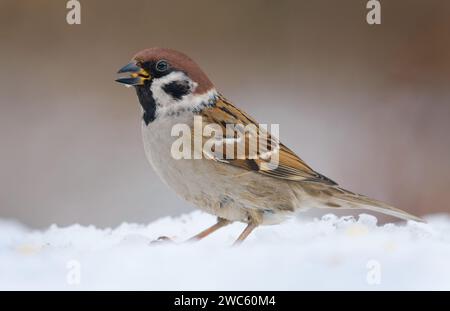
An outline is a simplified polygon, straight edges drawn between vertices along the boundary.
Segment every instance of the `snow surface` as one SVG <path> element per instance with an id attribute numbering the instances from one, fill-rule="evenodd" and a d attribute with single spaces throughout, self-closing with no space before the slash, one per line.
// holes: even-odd
<path id="1" fill-rule="evenodd" d="M 363 214 L 356 220 L 352 217 L 337 217 L 331 214 L 311 221 L 292 219 L 281 225 L 259 227 L 240 247 L 229 247 L 243 228 L 245 224 L 233 224 L 196 243 L 180 243 L 215 222 L 215 217 L 199 212 L 194 212 L 177 218 L 164 218 L 147 225 L 123 224 L 115 229 L 99 229 L 74 225 L 63 228 L 52 226 L 44 231 L 33 231 L 13 222 L 0 220 L 0 289 L 54 289 L 61 290 L 100 289 L 187 290 L 329 290 L 351 289 L 364 290 L 450 290 L 450 217 L 445 215 L 429 216 L 427 224 L 413 222 L 377 226 L 375 217 Z M 177 243 L 155 244 L 149 243 L 161 235 L 169 235 Z"/>

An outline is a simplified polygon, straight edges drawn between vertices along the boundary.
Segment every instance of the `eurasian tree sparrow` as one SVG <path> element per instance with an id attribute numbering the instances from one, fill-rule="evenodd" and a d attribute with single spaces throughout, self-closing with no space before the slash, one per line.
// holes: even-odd
<path id="1" fill-rule="evenodd" d="M 175 159 L 171 151 L 176 137 L 172 136 L 174 125 L 185 124 L 194 130 L 194 116 L 200 117 L 204 124 L 217 124 L 226 133 L 226 125 L 254 125 L 258 130 L 260 125 L 248 115 L 225 99 L 215 88 L 213 84 L 196 63 L 184 54 L 173 50 L 161 48 L 150 48 L 136 54 L 132 62 L 120 69 L 118 73 L 131 73 L 130 77 L 120 78 L 115 81 L 134 86 L 142 109 L 142 130 L 145 152 L 150 163 L 162 180 L 179 195 L 201 209 L 218 217 L 218 222 L 211 227 L 197 234 L 193 239 L 201 239 L 220 228 L 234 221 L 239 221 L 249 224 L 235 242 L 241 242 L 259 225 L 280 223 L 295 211 L 312 207 L 338 209 L 365 209 L 407 219 L 422 221 L 420 218 L 376 200 L 342 189 L 332 180 L 316 172 L 287 147 L 275 140 L 273 146 L 267 149 L 278 157 L 278 166 L 270 165 L 268 157 L 250 157 L 247 152 L 244 158 L 232 158 L 218 155 L 214 150 L 206 154 L 202 148 L 193 151 L 198 156 L 191 159 Z M 238 136 L 223 135 L 225 137 L 214 137 L 219 144 L 237 144 Z M 257 131 L 245 136 L 244 141 L 248 141 L 250 135 L 259 135 Z M 198 135 L 204 135 L 192 132 L 192 140 Z"/>

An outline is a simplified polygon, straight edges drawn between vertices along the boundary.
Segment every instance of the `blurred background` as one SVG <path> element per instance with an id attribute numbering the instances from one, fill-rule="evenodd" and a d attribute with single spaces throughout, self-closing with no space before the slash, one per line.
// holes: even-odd
<path id="1" fill-rule="evenodd" d="M 135 52 L 151 46 L 169 47 L 185 52 L 198 62 L 223 94 L 263 123 L 280 123 L 280 138 L 314 168 L 349 189 L 390 203 L 407 211 L 421 215 L 450 211 L 448 196 L 450 188 L 450 2 L 439 0 L 382 1 L 382 24 L 373 26 L 366 24 L 366 0 L 271 1 L 267 0 L 227 1 L 80 0 L 82 6 L 81 25 L 67 25 L 66 20 L 66 1 L 42 0 L 38 1 L 0 0 L 0 218 L 16 219 L 37 229 L 55 223 L 62 226 L 74 223 L 115 226 L 124 221 L 144 223 L 163 216 L 189 212 L 194 208 L 178 198 L 158 178 L 147 163 L 141 142 L 139 105 L 133 91 L 114 83 L 117 69 L 126 64 Z"/>

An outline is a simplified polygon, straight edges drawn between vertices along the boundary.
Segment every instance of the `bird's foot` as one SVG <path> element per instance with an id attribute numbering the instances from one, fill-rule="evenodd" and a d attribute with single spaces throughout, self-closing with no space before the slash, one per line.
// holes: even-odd
<path id="1" fill-rule="evenodd" d="M 164 244 L 175 243 L 172 239 L 166 236 L 161 236 L 159 237 L 155 240 L 151 241 L 150 244 Z"/>

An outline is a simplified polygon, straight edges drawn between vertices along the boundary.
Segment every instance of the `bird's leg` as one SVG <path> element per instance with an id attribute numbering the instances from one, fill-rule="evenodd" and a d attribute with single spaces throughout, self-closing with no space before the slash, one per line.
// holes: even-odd
<path id="1" fill-rule="evenodd" d="M 206 229 L 189 239 L 188 241 L 196 241 L 200 240 L 204 238 L 210 234 L 227 225 L 231 223 L 231 221 L 219 217 L 217 223 L 210 227 Z"/>
<path id="2" fill-rule="evenodd" d="M 234 243 L 233 246 L 239 245 L 241 243 L 248 237 L 248 235 L 259 225 L 253 222 L 250 222 L 246 227 L 243 232 L 242 232 Z"/>

